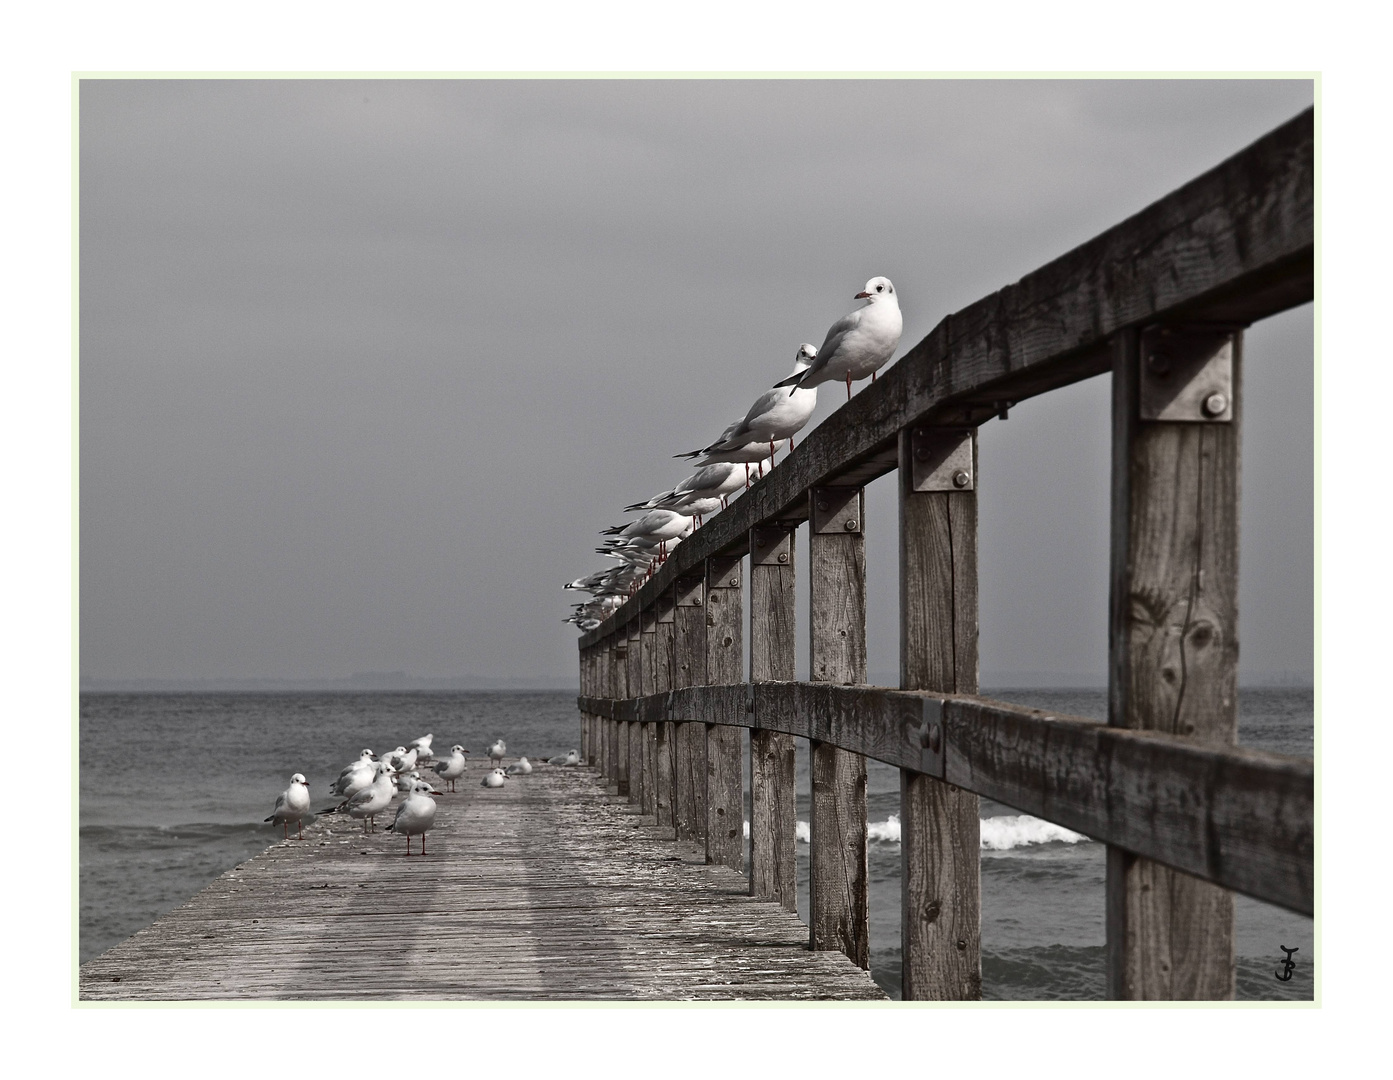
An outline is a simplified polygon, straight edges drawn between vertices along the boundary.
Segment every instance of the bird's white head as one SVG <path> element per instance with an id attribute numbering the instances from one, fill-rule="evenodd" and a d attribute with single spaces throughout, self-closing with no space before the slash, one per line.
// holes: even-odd
<path id="1" fill-rule="evenodd" d="M 808 368 L 817 355 L 817 349 L 814 345 L 804 342 L 799 348 L 795 356 L 795 370 L 800 370 Z"/>
<path id="2" fill-rule="evenodd" d="M 893 284 L 888 278 L 880 276 L 869 279 L 862 292 L 856 294 L 856 299 L 866 299 L 873 303 L 888 301 L 898 304 Z"/>
<path id="3" fill-rule="evenodd" d="M 452 747 L 452 753 L 467 753 L 467 752 L 462 745 L 457 744 Z"/>
<path id="4" fill-rule="evenodd" d="M 296 772 L 291 778 L 291 783 L 296 784 L 307 785 L 307 781 L 304 775 Z"/>

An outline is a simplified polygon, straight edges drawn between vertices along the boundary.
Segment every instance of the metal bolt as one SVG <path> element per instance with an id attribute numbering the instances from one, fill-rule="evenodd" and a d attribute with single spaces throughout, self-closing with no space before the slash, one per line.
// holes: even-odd
<path id="1" fill-rule="evenodd" d="M 958 470 L 954 472 L 952 479 L 954 485 L 958 488 L 964 488 L 968 485 L 970 478 L 967 472 L 963 470 Z"/>
<path id="2" fill-rule="evenodd" d="M 692 602 L 693 606 L 701 606 L 702 602 L 701 598 L 702 597 L 698 596 L 693 598 Z"/>
<path id="3" fill-rule="evenodd" d="M 828 508 L 828 503 L 824 500 L 819 500 L 817 503 L 817 508 L 821 511 L 826 511 Z"/>
<path id="4" fill-rule="evenodd" d="M 1214 417 L 1220 416 L 1227 410 L 1229 402 L 1227 396 L 1222 393 L 1214 393 L 1205 398 L 1203 405 L 1203 410 L 1207 416 Z"/>
<path id="5" fill-rule="evenodd" d="M 935 723 L 931 725 L 929 733 L 929 749 L 936 754 L 940 751 L 941 743 L 941 732 L 939 724 Z"/>
<path id="6" fill-rule="evenodd" d="M 1154 376 L 1164 377 L 1170 373 L 1171 369 L 1170 358 L 1163 353 L 1153 351 L 1147 357 L 1147 366 Z"/>
<path id="7" fill-rule="evenodd" d="M 915 459 L 920 461 L 927 460 L 929 456 L 928 448 L 923 447 L 919 447 L 915 449 L 914 454 Z"/>
<path id="8" fill-rule="evenodd" d="M 755 542 L 757 547 L 762 548 L 766 546 L 765 539 L 761 536 L 757 536 Z"/>
<path id="9" fill-rule="evenodd" d="M 848 519 L 845 523 L 844 527 L 846 531 L 853 532 L 857 529 L 858 523 L 856 519 Z"/>
<path id="10" fill-rule="evenodd" d="M 784 552 L 778 553 L 777 561 L 780 563 L 787 563 L 789 558 L 788 553 Z"/>
<path id="11" fill-rule="evenodd" d="M 732 587 L 736 587 L 739 585 L 739 581 L 737 577 L 732 577 L 729 581 L 729 585 Z"/>

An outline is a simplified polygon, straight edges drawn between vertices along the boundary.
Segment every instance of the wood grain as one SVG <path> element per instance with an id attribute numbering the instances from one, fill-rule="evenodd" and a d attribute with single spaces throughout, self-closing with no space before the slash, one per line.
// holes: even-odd
<path id="1" fill-rule="evenodd" d="M 831 742 L 816 740 L 810 743 L 811 804 L 810 819 L 810 940 L 813 950 L 838 949 L 863 968 L 869 967 L 868 841 L 866 819 L 866 759 Z M 832 522 L 821 532 L 816 520 L 809 533 L 810 591 L 810 664 L 812 681 L 842 685 L 864 683 L 866 669 L 864 491 L 855 492 L 852 503 L 854 516 L 836 516 L 836 506 L 846 504 L 845 494 L 834 489 L 813 489 L 809 494 L 809 519 L 828 514 Z"/>
<path id="2" fill-rule="evenodd" d="M 917 769 L 901 769 L 901 920 L 902 992 L 905 1000 L 968 1000 L 981 998 L 979 796 Z M 917 492 L 913 483 L 915 445 L 927 446 L 935 434 L 920 424 L 901 433 L 899 487 L 901 687 L 972 694 L 977 692 L 977 511 L 975 491 Z M 973 476 L 978 476 L 975 432 L 969 434 Z"/>
<path id="3" fill-rule="evenodd" d="M 1138 331 L 1118 335 L 1114 368 L 1109 724 L 1116 727 L 1161 731 L 1211 744 L 1232 745 L 1237 739 L 1237 619 L 1238 489 L 1241 404 L 1241 333 L 1234 332 L 1232 420 L 1224 423 L 1145 422 L 1138 419 L 1138 389 L 1142 361 Z M 1117 1000 L 1232 999 L 1236 979 L 1232 897 L 1226 890 L 1121 850 L 1109 851 L 1107 881 L 1108 993 Z"/>
<path id="4" fill-rule="evenodd" d="M 792 735 L 752 728 L 750 733 L 751 777 L 750 874 L 752 895 L 775 900 L 790 911 L 797 911 L 795 743 Z M 750 677 L 753 682 L 773 680 L 792 681 L 795 676 L 795 532 L 791 529 L 752 529 L 750 541 Z"/>
<path id="5" fill-rule="evenodd" d="M 678 714 L 673 716 L 676 726 L 673 739 L 674 757 L 674 825 L 678 839 L 704 843 L 706 815 L 705 802 L 705 742 L 704 721 L 697 716 Z M 706 684 L 706 616 L 704 575 L 677 579 L 676 587 L 674 687 L 692 687 Z"/>
<path id="6" fill-rule="evenodd" d="M 745 869 L 742 738 L 739 728 L 709 723 L 705 727 L 706 788 L 706 849 L 708 862 L 721 864 L 743 873 Z M 742 556 L 713 558 L 707 562 L 707 680 L 725 684 L 738 682 L 743 678 L 742 605 Z"/>

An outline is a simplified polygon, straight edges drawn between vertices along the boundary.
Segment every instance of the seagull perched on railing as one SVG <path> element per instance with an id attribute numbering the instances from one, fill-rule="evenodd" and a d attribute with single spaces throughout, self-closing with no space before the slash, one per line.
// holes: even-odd
<path id="1" fill-rule="evenodd" d="M 772 459 L 777 443 L 787 439 L 792 450 L 793 436 L 806 425 L 816 406 L 816 385 L 791 384 L 788 380 L 800 378 L 815 361 L 819 351 L 805 342 L 798 349 L 792 374 L 765 393 L 752 405 L 742 422 L 720 443 L 707 449 L 716 451 L 737 450 L 753 441 L 768 442 Z"/>
<path id="2" fill-rule="evenodd" d="M 806 371 L 789 376 L 775 385 L 811 388 L 825 382 L 845 379 L 849 401 L 853 379 L 874 378 L 875 372 L 890 359 L 898 345 L 902 330 L 902 315 L 894 288 L 888 277 L 872 277 L 854 298 L 867 300 L 866 304 L 833 323 L 816 357 Z"/>

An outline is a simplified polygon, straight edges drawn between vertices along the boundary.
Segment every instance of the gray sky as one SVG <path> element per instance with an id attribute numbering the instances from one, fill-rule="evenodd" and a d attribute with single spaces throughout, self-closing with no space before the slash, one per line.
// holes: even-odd
<path id="1" fill-rule="evenodd" d="M 331 677 L 398 668 L 420 675 L 566 676 L 576 669 L 564 582 L 600 566 L 597 531 L 686 472 L 670 455 L 706 443 L 789 367 L 799 342 L 817 343 L 870 275 L 892 277 L 906 314 L 902 353 L 949 314 L 1082 242 L 1230 155 L 1312 102 L 1310 82 L 715 81 L 85 81 L 80 91 L 81 673 L 100 678 Z M 1106 645 L 1107 378 L 1024 403 L 981 430 L 981 646 L 983 671 L 1102 672 Z M 1310 672 L 1312 643 L 1312 313 L 1309 305 L 1250 330 L 1246 352 L 1241 627 L 1243 672 Z M 871 671 L 896 668 L 893 485 L 886 479 L 872 486 L 868 511 Z M 813 424 L 839 404 L 826 387 Z"/>

